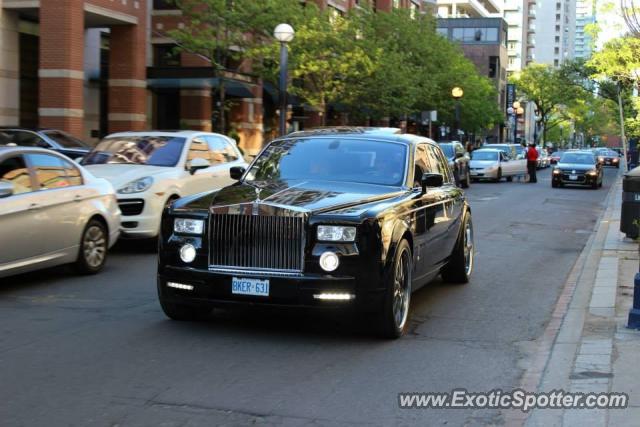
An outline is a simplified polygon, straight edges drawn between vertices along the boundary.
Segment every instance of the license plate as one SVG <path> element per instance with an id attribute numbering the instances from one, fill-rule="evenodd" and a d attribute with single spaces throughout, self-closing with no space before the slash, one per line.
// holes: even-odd
<path id="1" fill-rule="evenodd" d="M 570 180 L 574 180 L 574 181 L 578 179 L 578 176 L 576 175 L 570 175 L 569 178 Z"/>
<path id="2" fill-rule="evenodd" d="M 232 277 L 232 294 L 244 295 L 261 296 L 269 296 L 269 279 L 264 279 L 242 278 Z"/>

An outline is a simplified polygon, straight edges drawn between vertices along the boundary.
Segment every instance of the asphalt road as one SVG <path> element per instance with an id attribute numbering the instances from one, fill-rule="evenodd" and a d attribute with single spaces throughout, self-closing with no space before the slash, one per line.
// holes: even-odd
<path id="1" fill-rule="evenodd" d="M 156 301 L 154 246 L 148 243 L 124 242 L 117 244 L 102 275 L 80 278 L 63 267 L 0 280 L 0 426 L 95 426 L 292 425 L 449 425 L 502 423 L 501 414 L 493 410 L 451 409 L 398 409 L 398 392 L 450 391 L 456 387 L 477 391 L 517 387 L 534 340 L 542 333 L 566 277 L 594 227 L 616 170 L 607 170 L 603 189 L 551 189 L 548 170 L 540 172 L 538 184 L 512 183 L 477 183 L 468 191 L 474 218 L 477 254 L 473 282 L 461 287 L 436 282 L 413 295 L 411 332 L 401 340 L 383 341 L 365 333 L 363 326 L 351 319 L 293 313 L 255 312 L 216 312 L 210 321 L 202 323 L 173 322 L 165 318 Z"/>

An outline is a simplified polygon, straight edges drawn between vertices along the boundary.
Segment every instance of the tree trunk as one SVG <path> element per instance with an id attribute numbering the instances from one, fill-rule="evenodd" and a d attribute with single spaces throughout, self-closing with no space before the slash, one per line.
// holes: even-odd
<path id="1" fill-rule="evenodd" d="M 618 84 L 618 102 L 620 121 L 621 136 L 623 147 L 623 170 L 626 171 L 628 170 L 627 159 L 627 142 L 625 133 L 624 118 L 623 106 L 622 99 L 621 88 Z"/>
<path id="2" fill-rule="evenodd" d="M 322 127 L 326 126 L 326 120 L 327 108 L 326 104 L 323 99 L 321 103 L 321 125 Z"/>

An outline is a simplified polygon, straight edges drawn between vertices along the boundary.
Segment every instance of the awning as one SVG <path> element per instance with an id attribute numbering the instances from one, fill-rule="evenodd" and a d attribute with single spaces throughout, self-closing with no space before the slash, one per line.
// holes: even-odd
<path id="1" fill-rule="evenodd" d="M 214 76 L 214 70 L 206 67 L 147 67 L 147 83 L 149 88 L 154 89 L 164 89 L 168 88 L 177 89 L 207 89 L 216 90 L 220 85 L 220 77 Z M 226 95 L 231 97 L 246 98 L 254 98 L 252 90 L 256 85 L 250 81 L 251 77 L 247 76 L 237 75 L 243 77 L 243 80 L 232 78 L 224 78 L 224 83 Z"/>

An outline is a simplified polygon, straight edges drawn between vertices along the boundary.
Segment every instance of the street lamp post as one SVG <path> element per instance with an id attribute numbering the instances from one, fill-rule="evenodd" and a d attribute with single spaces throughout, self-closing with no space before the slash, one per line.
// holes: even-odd
<path id="1" fill-rule="evenodd" d="M 524 110 L 521 106 L 521 104 L 517 101 L 516 100 L 513 104 L 513 113 L 515 118 L 514 122 L 514 126 L 513 143 L 518 143 L 517 137 L 518 123 L 518 119 L 520 115 L 524 114 Z"/>
<path id="2" fill-rule="evenodd" d="M 456 86 L 452 89 L 451 94 L 455 101 L 455 124 L 454 129 L 455 131 L 454 135 L 456 136 L 451 139 L 458 140 L 459 136 L 460 118 L 460 99 L 464 96 L 464 92 L 462 88 Z"/>
<path id="3" fill-rule="evenodd" d="M 286 135 L 287 96 L 287 79 L 288 57 L 288 51 L 287 44 L 293 40 L 294 36 L 294 29 L 288 24 L 283 24 L 277 25 L 274 31 L 274 36 L 280 43 L 280 73 L 279 80 L 280 98 L 279 96 L 280 104 L 279 131 L 280 136 Z"/>

